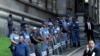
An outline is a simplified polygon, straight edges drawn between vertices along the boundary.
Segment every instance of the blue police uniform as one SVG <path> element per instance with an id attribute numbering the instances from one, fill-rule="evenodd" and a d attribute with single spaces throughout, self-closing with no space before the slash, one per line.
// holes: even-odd
<path id="1" fill-rule="evenodd" d="M 28 23 L 23 19 L 25 18 L 22 18 L 21 25 L 21 31 L 25 30 L 24 29 L 24 26 Z"/>
<path id="2" fill-rule="evenodd" d="M 29 32 L 26 31 L 22 31 L 22 34 L 24 38 L 26 43 L 29 44 L 30 40 L 30 37 Z"/>
<path id="3" fill-rule="evenodd" d="M 30 35 L 29 32 L 26 31 L 22 31 L 22 35 L 24 38 L 25 43 L 28 45 L 30 52 L 31 53 L 35 53 L 34 45 L 30 45 L 31 41 L 30 39 Z"/>
<path id="4" fill-rule="evenodd" d="M 76 47 L 76 43 L 79 47 L 80 46 L 80 42 L 79 31 L 79 26 L 78 22 L 74 21 L 71 23 L 71 29 L 72 37 L 71 35 L 72 39 L 72 42 L 74 47 Z"/>
<path id="5" fill-rule="evenodd" d="M 66 32 L 63 32 L 63 35 L 64 41 L 67 41 L 68 37 L 67 39 L 67 35 L 66 28 L 68 31 L 68 25 L 66 21 L 64 21 L 62 22 L 63 28 L 63 30 Z"/>
<path id="6" fill-rule="evenodd" d="M 19 38 L 19 35 L 17 34 L 12 33 L 10 36 L 10 39 L 13 40 L 18 43 L 19 41 L 18 42 Z"/>
<path id="7" fill-rule="evenodd" d="M 26 43 L 22 42 L 24 43 L 20 43 L 15 46 L 15 56 L 29 56 L 29 49 Z"/>
<path id="8" fill-rule="evenodd" d="M 19 36 L 20 35 L 13 33 L 9 36 L 11 37 L 9 38 L 17 43 L 19 43 Z M 12 53 L 12 56 L 16 55 L 15 54 L 14 52 L 16 44 L 11 44 L 10 49 Z"/>
<path id="9" fill-rule="evenodd" d="M 48 28 L 42 28 L 44 27 L 40 28 L 40 35 L 45 39 L 42 44 L 41 43 L 42 52 L 45 52 L 47 54 L 48 42 L 46 41 L 44 41 L 48 39 L 46 38 L 48 38 L 50 33 L 49 32 Z M 42 54 L 43 54 L 44 53 L 42 53 Z"/>
<path id="10" fill-rule="evenodd" d="M 28 46 L 30 50 L 30 53 L 34 53 L 35 52 L 34 49 L 34 45 L 31 45 L 30 34 L 30 32 L 29 34 L 27 27 L 28 29 L 28 25 L 26 25 L 25 24 L 24 29 L 21 33 L 21 34 L 24 38 L 24 41 Z"/>
<path id="11" fill-rule="evenodd" d="M 57 38 L 57 43 L 61 42 L 60 41 L 60 35 L 59 37 L 60 27 L 59 26 L 55 26 L 54 29 L 54 35 L 58 35 Z"/>
<path id="12" fill-rule="evenodd" d="M 49 28 L 49 32 L 52 37 L 54 34 L 54 27 L 52 22 L 49 22 L 48 25 L 50 25 Z"/>
<path id="13" fill-rule="evenodd" d="M 54 42 L 54 47 L 53 45 L 54 50 L 54 54 L 59 54 L 59 51 L 61 47 L 61 38 L 62 38 L 60 34 L 60 30 L 61 30 L 59 26 L 55 25 L 54 28 L 54 37 L 55 35 Z"/>
<path id="14" fill-rule="evenodd" d="M 9 37 L 12 32 L 13 26 L 13 22 L 12 18 L 8 17 L 7 19 L 8 23 L 8 28 L 9 32 L 8 30 L 8 35 Z"/>

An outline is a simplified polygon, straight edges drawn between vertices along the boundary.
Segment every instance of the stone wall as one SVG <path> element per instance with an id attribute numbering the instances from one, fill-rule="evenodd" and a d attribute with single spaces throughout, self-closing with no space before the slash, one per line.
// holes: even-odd
<path id="1" fill-rule="evenodd" d="M 8 17 L 9 13 L 12 13 L 13 15 L 14 22 L 14 26 L 20 28 L 20 23 L 16 21 L 16 20 L 20 21 L 22 16 L 20 15 L 19 16 L 18 14 L 17 15 L 11 12 L 16 12 L 17 13 L 18 11 L 19 14 L 21 13 L 24 14 L 29 17 L 31 16 L 31 18 L 36 18 L 42 20 L 43 18 L 44 21 L 48 19 L 49 18 L 55 19 L 57 17 L 55 15 L 47 13 L 43 11 L 37 9 L 31 6 L 29 6 L 29 12 L 28 13 L 24 12 L 24 10 L 25 4 L 23 3 L 21 3 L 15 0 L 0 0 L 0 7 L 1 5 L 0 9 L 1 9 L 0 12 L 0 35 L 6 36 L 8 32 L 7 26 L 7 22 L 6 18 Z M 25 17 L 25 20 L 29 22 L 30 24 L 30 22 L 33 23 L 29 26 L 35 26 L 35 23 L 37 25 L 41 25 L 41 22 L 37 21 L 33 20 L 35 19 L 31 20 L 30 18 Z M 3 10 L 3 7 L 6 9 L 8 10 Z M 2 7 L 2 10 L 1 8 Z M 24 17 L 24 16 L 23 15 L 23 17 Z"/>

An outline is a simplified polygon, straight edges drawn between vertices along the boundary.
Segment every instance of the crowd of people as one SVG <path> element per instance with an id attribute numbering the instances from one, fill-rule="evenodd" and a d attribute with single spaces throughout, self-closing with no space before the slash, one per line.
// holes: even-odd
<path id="1" fill-rule="evenodd" d="M 68 45 L 68 41 L 70 40 L 70 44 L 74 47 L 79 47 L 81 46 L 80 42 L 79 29 L 79 23 L 76 16 L 72 17 L 72 21 L 69 21 L 69 17 L 67 17 L 63 19 L 60 20 L 58 17 L 56 20 L 52 20 L 50 19 L 47 21 L 43 22 L 41 28 L 33 27 L 31 28 L 31 32 L 29 32 L 29 28 L 30 29 L 28 24 L 24 19 L 22 16 L 22 20 L 20 25 L 20 29 L 19 31 L 17 27 L 13 27 L 14 23 L 13 25 L 13 19 L 11 13 L 7 19 L 8 19 L 8 28 L 9 32 L 8 36 L 10 37 L 11 42 L 10 49 L 12 53 L 12 56 L 30 56 L 31 52 L 33 56 L 50 56 L 50 53 L 59 53 L 55 51 L 60 51 L 61 53 L 62 49 L 67 49 Z M 88 41 L 92 39 L 93 40 L 95 39 L 89 38 L 88 39 Z M 89 31 L 91 28 L 90 26 Z M 59 49 L 61 50 L 56 50 Z M 91 36 L 87 36 L 89 37 Z"/>

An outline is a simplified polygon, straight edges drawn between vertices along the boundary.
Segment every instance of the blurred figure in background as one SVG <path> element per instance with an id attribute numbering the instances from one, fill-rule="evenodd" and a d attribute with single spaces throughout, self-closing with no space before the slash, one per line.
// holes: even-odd
<path id="1" fill-rule="evenodd" d="M 57 23 L 60 28 L 64 27 L 62 25 L 62 21 L 61 23 L 60 17 L 57 17 L 56 23 Z M 55 23 L 55 22 L 54 21 L 54 23 Z"/>
<path id="2" fill-rule="evenodd" d="M 87 41 L 92 40 L 90 39 L 94 40 L 93 33 L 94 26 L 90 20 L 90 18 L 88 18 L 86 23 L 85 24 L 85 32 L 87 35 Z"/>
<path id="3" fill-rule="evenodd" d="M 77 21 L 77 18 L 75 17 L 73 17 L 72 22 L 70 26 L 71 30 L 71 37 L 73 45 L 73 47 L 77 47 L 76 46 L 80 47 L 80 43 L 79 30 L 79 25 Z"/>
<path id="4" fill-rule="evenodd" d="M 9 17 L 7 18 L 8 26 L 8 38 L 12 32 L 13 27 L 13 23 L 12 14 L 9 14 Z"/>
<path id="5" fill-rule="evenodd" d="M 22 32 L 24 30 L 24 26 L 28 24 L 27 23 L 24 18 L 25 17 L 22 17 L 21 24 L 21 30 Z"/>

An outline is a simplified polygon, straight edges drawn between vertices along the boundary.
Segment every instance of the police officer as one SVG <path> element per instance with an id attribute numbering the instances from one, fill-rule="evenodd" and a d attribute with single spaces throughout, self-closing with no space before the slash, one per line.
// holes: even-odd
<path id="1" fill-rule="evenodd" d="M 42 25 L 42 27 L 40 29 L 40 37 L 41 37 L 43 41 L 41 45 L 42 49 L 42 56 L 48 55 L 47 54 L 48 42 L 49 38 L 50 39 L 49 35 L 50 37 L 49 29 L 48 31 L 47 23 L 45 21 Z"/>
<path id="2" fill-rule="evenodd" d="M 48 23 L 49 28 L 49 32 L 51 36 L 51 38 L 54 34 L 54 30 L 53 23 L 51 22 Z"/>
<path id="3" fill-rule="evenodd" d="M 72 39 L 72 42 L 74 47 L 76 47 L 76 45 L 80 46 L 80 42 L 79 31 L 79 25 L 76 19 L 76 17 L 73 17 L 71 25 L 71 31 L 72 37 L 71 35 Z"/>
<path id="4" fill-rule="evenodd" d="M 54 43 L 53 39 L 54 41 L 54 29 L 55 31 L 53 23 L 51 22 L 48 23 L 50 36 L 49 46 L 48 51 L 49 49 L 49 56 L 51 56 L 53 52 L 52 48 L 53 50 L 53 44 L 54 46 L 53 42 Z"/>
<path id="5" fill-rule="evenodd" d="M 60 48 L 61 44 L 60 45 L 61 39 L 61 34 L 60 36 L 61 29 L 59 25 L 57 25 L 59 24 L 55 22 L 54 27 L 54 38 L 55 36 L 54 40 L 55 42 L 54 46 L 57 46 L 55 47 L 57 48 L 54 47 L 55 51 L 54 49 L 54 53 L 59 54 L 59 50 L 62 48 Z"/>
<path id="6" fill-rule="evenodd" d="M 13 27 L 13 23 L 12 14 L 9 14 L 9 17 L 7 18 L 8 24 L 8 31 L 9 29 L 8 34 L 8 38 L 12 32 Z"/>
<path id="7" fill-rule="evenodd" d="M 62 21 L 61 23 L 60 17 L 57 17 L 56 23 L 57 23 L 60 28 L 64 27 L 62 25 Z"/>
<path id="8" fill-rule="evenodd" d="M 24 29 L 21 33 L 21 34 L 24 38 L 25 43 L 27 44 L 30 50 L 30 53 L 34 52 L 34 51 L 33 47 L 35 46 L 31 45 L 30 36 L 29 31 L 28 33 L 29 27 L 30 26 L 26 25 L 25 24 Z"/>
<path id="9" fill-rule="evenodd" d="M 66 25 L 67 34 L 67 38 L 66 45 L 68 42 L 68 37 L 70 41 L 70 46 L 71 44 L 71 39 L 70 34 L 71 36 L 70 32 L 71 33 L 70 29 L 71 21 L 70 23 L 69 18 L 68 16 L 65 20 L 67 24 L 66 23 L 67 27 Z"/>
<path id="10" fill-rule="evenodd" d="M 62 40 L 66 42 L 66 47 L 67 47 L 68 35 L 67 37 L 68 31 L 68 24 L 66 20 L 64 18 L 62 22 L 63 28 L 62 29 L 63 35 L 63 39 L 65 40 Z"/>
<path id="11" fill-rule="evenodd" d="M 64 18 L 62 22 L 63 28 L 62 27 L 63 37 L 66 44 L 66 48 L 67 46 L 68 37 L 69 29 L 69 24 L 68 19 L 65 20 Z"/>
<path id="12" fill-rule="evenodd" d="M 59 23 L 55 23 L 54 28 L 54 34 L 57 38 L 58 43 L 60 41 L 59 37 L 61 37 L 59 35 L 61 31 L 61 29 L 59 25 L 57 24 Z"/>
<path id="13" fill-rule="evenodd" d="M 29 29 L 27 24 L 26 26 L 25 24 L 24 29 L 21 34 L 22 34 L 22 35 L 25 39 L 25 41 L 28 45 L 30 42 L 30 36 L 28 31 Z"/>
<path id="14" fill-rule="evenodd" d="M 39 35 L 39 33 L 37 27 L 32 27 L 32 32 L 30 34 L 31 43 L 33 43 L 35 51 L 36 56 L 42 56 L 41 50 L 41 46 L 39 45 L 41 45 L 41 41 L 42 41 Z"/>
<path id="15" fill-rule="evenodd" d="M 16 44 L 18 44 L 19 40 L 18 28 L 17 30 L 17 28 L 13 28 L 13 31 L 11 35 L 10 36 L 11 44 L 10 49 L 12 53 L 12 56 L 14 56 L 14 52 Z"/>
<path id="16" fill-rule="evenodd" d="M 28 24 L 27 23 L 24 18 L 25 17 L 22 17 L 21 24 L 21 30 L 22 32 L 24 30 L 24 26 Z"/>

